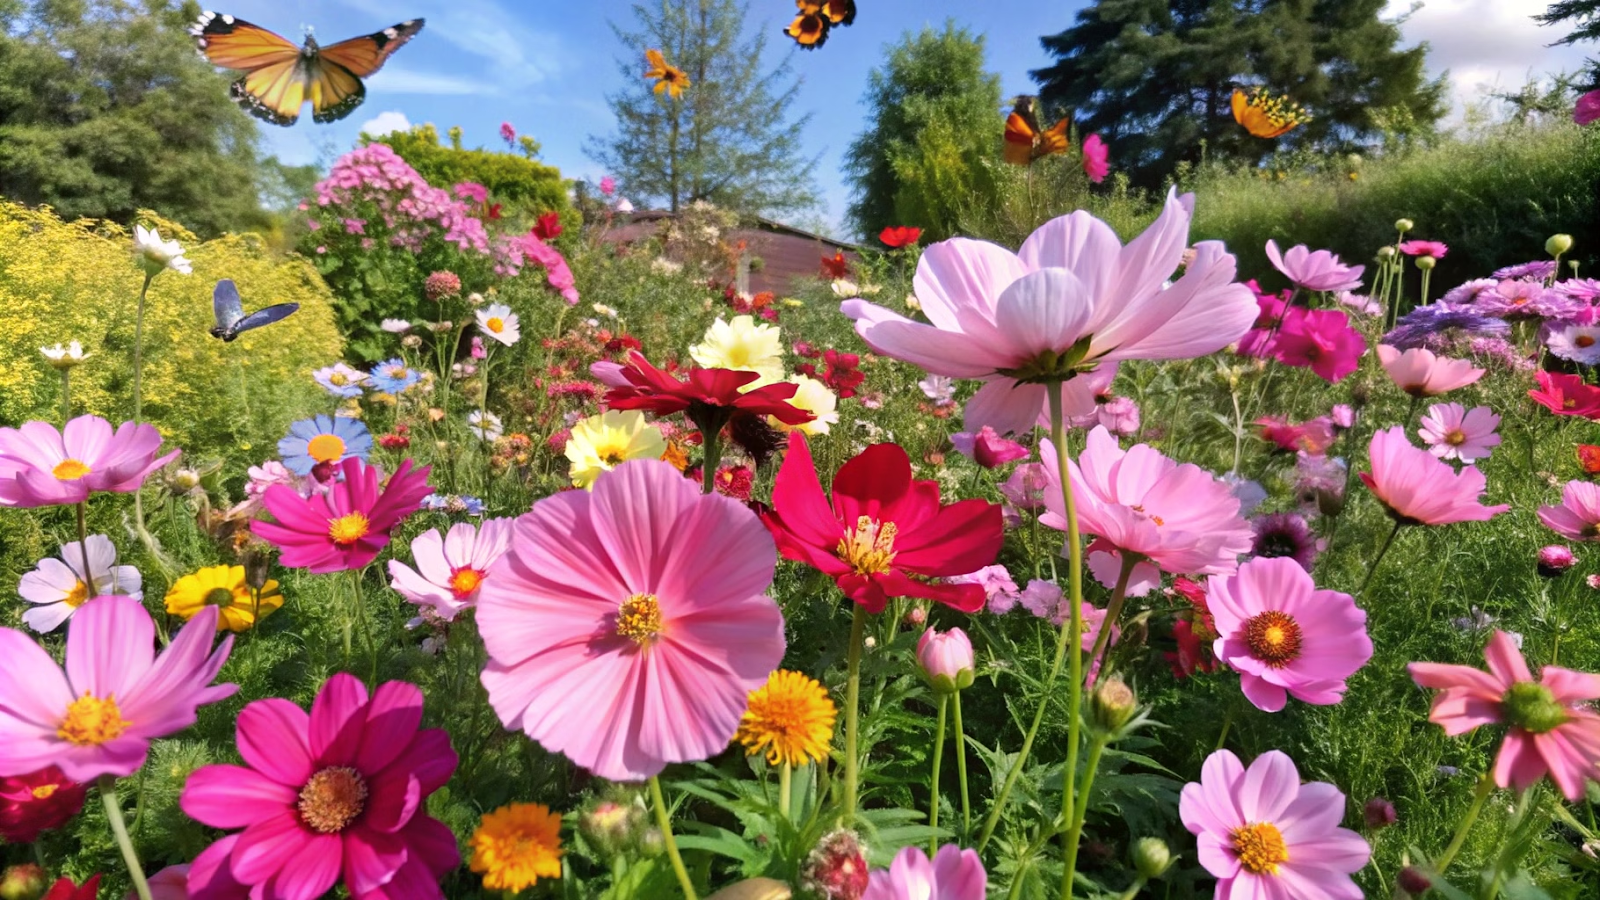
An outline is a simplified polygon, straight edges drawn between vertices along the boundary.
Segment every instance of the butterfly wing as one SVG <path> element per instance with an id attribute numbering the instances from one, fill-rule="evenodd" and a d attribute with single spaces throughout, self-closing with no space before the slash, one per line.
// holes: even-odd
<path id="1" fill-rule="evenodd" d="M 833 25 L 847 26 L 852 25 L 857 12 L 855 0 L 826 0 L 822 5 L 824 13 Z"/>
<path id="2" fill-rule="evenodd" d="M 1032 97 L 1024 96 L 1016 99 L 1012 111 L 1008 116 L 1005 124 L 1003 155 L 1007 162 L 1016 165 L 1028 165 L 1034 157 L 1033 150 L 1039 131 Z"/>
<path id="3" fill-rule="evenodd" d="M 810 50 L 818 49 L 825 44 L 830 26 L 827 18 L 819 12 L 801 12 L 786 29 L 785 33 L 793 39 L 800 48 Z"/>
<path id="4" fill-rule="evenodd" d="M 321 60 L 341 67 L 356 79 L 364 79 L 377 72 L 392 54 L 422 30 L 426 20 L 420 18 L 400 23 L 372 34 L 346 40 L 320 49 L 318 55 Z"/>
<path id="5" fill-rule="evenodd" d="M 235 326 L 243 317 L 243 307 L 240 295 L 232 279 L 222 279 L 215 285 L 213 296 L 213 307 L 215 324 L 211 331 L 213 336 L 225 339 L 233 331 Z"/>
<path id="6" fill-rule="evenodd" d="M 1050 128 L 1040 133 L 1038 141 L 1032 152 L 1032 157 L 1036 159 L 1041 157 L 1065 152 L 1068 147 L 1067 132 L 1070 126 L 1070 120 L 1063 119 Z"/>
<path id="7" fill-rule="evenodd" d="M 202 13 L 188 31 L 195 37 L 200 54 L 213 65 L 248 72 L 292 60 L 300 55 L 302 49 L 276 33 L 228 15 L 209 11 Z"/>
<path id="8" fill-rule="evenodd" d="M 297 303 L 283 303 L 266 307 L 251 313 L 239 320 L 225 339 L 232 340 L 243 332 L 268 325 L 281 320 L 297 311 L 299 307 Z"/>
<path id="9" fill-rule="evenodd" d="M 230 95 L 235 102 L 255 117 L 275 125 L 292 126 L 299 117 L 299 111 L 306 99 L 308 80 L 305 60 L 298 55 L 293 59 L 255 70 L 235 81 L 230 87 Z"/>
<path id="10" fill-rule="evenodd" d="M 343 66 L 323 60 L 315 63 L 315 76 L 308 81 L 309 97 L 313 107 L 313 118 L 315 122 L 326 123 L 343 119 L 363 103 L 366 91 L 362 80 Z"/>

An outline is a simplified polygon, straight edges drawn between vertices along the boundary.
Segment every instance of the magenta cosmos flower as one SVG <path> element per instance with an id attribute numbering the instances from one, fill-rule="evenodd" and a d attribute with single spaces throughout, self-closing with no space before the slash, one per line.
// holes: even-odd
<path id="1" fill-rule="evenodd" d="M 1344 814 L 1347 798 L 1332 784 L 1317 782 L 1302 784 L 1292 759 L 1277 749 L 1260 755 L 1247 770 L 1230 750 L 1218 750 L 1205 760 L 1200 782 L 1186 784 L 1180 796 L 1180 819 L 1197 838 L 1199 862 L 1218 880 L 1215 897 L 1233 900 L 1362 900 L 1362 892 L 1350 876 L 1364 867 L 1370 856 L 1370 847 L 1356 832 L 1338 826 Z"/>
<path id="2" fill-rule="evenodd" d="M 430 466 L 413 470 L 411 460 L 405 460 L 381 491 L 379 470 L 354 457 L 345 459 L 337 469 L 344 477 L 326 493 L 306 498 L 284 485 L 269 486 L 263 498 L 265 507 L 278 519 L 277 524 L 258 520 L 251 523 L 252 533 L 278 546 L 284 566 L 305 568 L 314 573 L 328 573 L 363 567 L 372 561 L 389 541 L 391 529 L 420 506 L 421 500 L 431 492 L 427 482 Z"/>
<path id="3" fill-rule="evenodd" d="M 1583 797 L 1585 780 L 1600 780 L 1600 717 L 1592 708 L 1592 701 L 1600 699 L 1600 676 L 1546 665 L 1536 681 L 1510 635 L 1496 629 L 1485 650 L 1488 673 L 1469 666 L 1423 662 L 1409 663 L 1408 670 L 1418 686 L 1441 690 L 1430 711 L 1430 720 L 1452 735 L 1463 734 L 1490 723 L 1510 726 L 1494 763 L 1494 779 L 1499 786 L 1525 790 L 1548 774 L 1566 798 L 1575 802 Z"/>
<path id="4" fill-rule="evenodd" d="M 1233 577 L 1211 576 L 1206 599 L 1219 636 L 1212 647 L 1216 656 L 1240 673 L 1242 693 L 1258 708 L 1272 713 L 1284 709 L 1287 694 L 1314 705 L 1332 705 L 1342 700 L 1347 678 L 1368 662 L 1374 649 L 1365 628 L 1366 616 L 1349 595 L 1337 591 L 1317 589 L 1309 572 L 1291 558 L 1256 558 L 1243 563 Z"/>
<path id="5" fill-rule="evenodd" d="M 1109 173 L 1109 148 L 1098 134 L 1092 134 L 1083 140 L 1082 149 L 1082 164 L 1085 174 L 1092 183 L 1100 184 Z"/>
<path id="6" fill-rule="evenodd" d="M 915 293 L 932 325 L 914 321 L 860 299 L 845 300 L 840 309 L 856 322 L 857 333 L 877 352 L 917 365 L 936 375 L 980 379 L 986 383 L 966 405 L 965 428 L 971 432 L 987 424 L 1000 433 L 1028 431 L 1047 402 L 1047 385 L 1064 381 L 1064 413 L 1079 416 L 1093 411 L 1091 391 L 1074 386 L 1074 376 L 1120 359 L 1170 359 L 1196 357 L 1219 350 L 1243 336 L 1256 318 L 1257 306 L 1249 289 L 1234 282 L 1236 263 L 1220 242 L 1201 242 L 1183 276 L 1169 287 L 1162 286 L 1183 260 L 1194 197 L 1169 194 L 1162 213 L 1147 230 L 1124 247 L 1109 226 L 1083 211 L 1052 220 L 1033 233 L 1017 253 L 986 242 L 957 238 L 934 244 L 921 255 L 914 281 Z"/>
<path id="7" fill-rule="evenodd" d="M 976 433 L 964 432 L 951 435 L 950 440 L 953 447 L 962 454 L 969 457 L 984 468 L 993 468 L 1030 456 L 1031 452 L 1027 447 L 1002 437 L 989 426 L 985 426 Z"/>
<path id="8" fill-rule="evenodd" d="M 1400 243 L 1398 247 L 1401 253 L 1411 256 L 1426 256 L 1438 259 L 1444 258 L 1448 252 L 1448 246 L 1442 242 L 1423 240 L 1412 240 Z"/>
<path id="9" fill-rule="evenodd" d="M 1393 381 L 1406 393 L 1414 397 L 1427 397 L 1439 395 L 1476 382 L 1485 374 L 1485 370 L 1472 365 L 1470 361 L 1437 356 L 1426 348 L 1415 348 L 1403 351 L 1386 344 L 1380 344 L 1377 349 L 1380 362 Z"/>
<path id="10" fill-rule="evenodd" d="M 1125 452 L 1102 426 L 1090 431 L 1081 459 L 1067 461 L 1082 532 L 1102 537 L 1120 551 L 1138 553 L 1169 573 L 1226 574 L 1235 570 L 1238 556 L 1249 551 L 1255 539 L 1251 527 L 1239 514 L 1239 502 L 1227 485 L 1196 465 L 1177 463 L 1147 445 L 1139 444 Z M 1056 450 L 1049 440 L 1042 442 L 1041 457 L 1051 482 L 1043 497 L 1048 511 L 1041 518 L 1041 523 L 1064 531 L 1067 524 L 1057 473 Z"/>
<path id="11" fill-rule="evenodd" d="M 417 686 L 399 681 L 382 684 L 370 698 L 365 685 L 347 673 L 337 673 L 322 686 L 309 713 L 285 699 L 266 699 L 246 705 L 237 722 L 237 746 L 246 766 L 208 765 L 190 774 L 179 801 L 184 813 L 197 821 L 220 829 L 244 829 L 202 853 L 192 866 L 189 885 L 192 900 L 223 900 L 232 896 L 226 883 L 198 885 L 196 875 L 213 873 L 226 857 L 228 874 L 258 900 L 316 900 L 342 879 L 354 900 L 423 900 L 444 897 L 437 881 L 461 863 L 454 834 L 422 810 L 428 797 L 448 781 L 458 762 L 444 729 L 421 729 L 424 696 Z"/>
<path id="12" fill-rule="evenodd" d="M 987 876 L 977 852 L 948 843 L 940 848 L 931 861 L 923 850 L 917 847 L 906 847 L 895 856 L 888 870 L 875 870 L 870 873 L 867 887 L 860 900 L 983 900 L 986 896 Z"/>
<path id="13" fill-rule="evenodd" d="M 102 596 L 86 602 L 69 622 L 64 669 L 56 664 L 50 654 L 19 631 L 0 628 L 0 777 L 20 776 L 55 764 L 72 780 L 85 783 L 101 775 L 128 776 L 143 766 L 151 740 L 179 732 L 195 723 L 197 708 L 233 695 L 236 684 L 212 684 L 231 650 L 231 636 L 212 649 L 218 611 L 208 606 L 183 627 L 159 656 L 154 653 L 155 627 L 140 601 L 126 596 Z"/>
<path id="14" fill-rule="evenodd" d="M 1360 287 L 1364 266 L 1348 266 L 1342 263 L 1338 256 L 1327 250 L 1310 251 L 1306 245 L 1297 245 L 1282 254 L 1273 239 L 1266 242 L 1266 253 L 1273 266 L 1295 284 L 1305 289 L 1313 291 L 1354 291 Z"/>
<path id="15" fill-rule="evenodd" d="M 1588 542 L 1600 541 L 1600 486 L 1587 481 L 1573 480 L 1564 485 L 1561 504 L 1541 506 L 1537 516 L 1545 526 L 1569 539 Z"/>
<path id="16" fill-rule="evenodd" d="M 669 763 L 706 759 L 724 750 L 737 729 L 751 691 L 761 686 L 781 661 L 785 650 L 783 619 L 776 603 L 767 596 L 778 557 L 772 537 L 748 507 L 721 495 L 703 495 L 671 465 L 657 460 L 636 460 L 622 464 L 597 482 L 593 492 L 575 491 L 548 496 L 516 520 L 510 548 L 492 567 L 479 596 L 477 618 L 490 658 L 481 678 L 501 721 L 603 778 L 633 782 L 657 774 Z"/>
<path id="17" fill-rule="evenodd" d="M 411 547 L 416 570 L 395 559 L 388 562 L 392 588 L 413 604 L 432 608 L 444 620 L 453 620 L 462 610 L 474 605 L 492 565 L 509 546 L 513 522 L 509 519 L 489 519 L 476 528 L 471 523 L 457 523 L 442 537 L 437 529 L 430 529 L 412 540 Z"/>
<path id="18" fill-rule="evenodd" d="M 1310 368 L 1314 373 L 1329 383 L 1335 383 L 1356 371 L 1367 347 L 1365 337 L 1351 325 L 1348 315 L 1340 310 L 1300 310 L 1292 307 L 1285 316 L 1281 328 L 1271 345 L 1273 357 L 1285 365 Z"/>
<path id="19" fill-rule="evenodd" d="M 92 491 L 129 492 L 137 491 L 149 473 L 173 461 L 180 451 L 157 457 L 162 440 L 159 433 L 152 425 L 126 422 L 113 431 L 109 421 L 87 414 L 70 420 L 62 431 L 43 421 L 30 421 L 17 428 L 0 428 L 0 507 L 33 507 L 74 504 L 85 501 Z"/>
<path id="20" fill-rule="evenodd" d="M 1433 455 L 1442 459 L 1457 459 L 1465 463 L 1471 463 L 1489 456 L 1493 448 L 1501 444 L 1501 437 L 1495 432 L 1502 419 L 1485 405 L 1466 410 L 1461 404 L 1447 403 L 1431 406 L 1421 419 L 1420 436 Z"/>
<path id="21" fill-rule="evenodd" d="M 1478 469 L 1469 465 L 1458 472 L 1430 452 L 1411 446 L 1402 425 L 1375 432 L 1369 446 L 1370 472 L 1360 473 L 1360 478 L 1395 519 L 1403 524 L 1439 525 L 1465 521 L 1485 521 L 1510 508 L 1509 504 L 1485 506 L 1478 500 L 1486 488 L 1486 479 Z"/>

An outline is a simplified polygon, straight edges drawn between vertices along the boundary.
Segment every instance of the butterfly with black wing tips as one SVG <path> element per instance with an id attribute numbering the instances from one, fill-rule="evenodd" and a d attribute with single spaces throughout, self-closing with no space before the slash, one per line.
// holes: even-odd
<path id="1" fill-rule="evenodd" d="M 377 72 L 391 55 L 424 28 L 424 19 L 407 20 L 378 32 L 322 47 L 308 34 L 302 48 L 275 33 L 232 16 L 205 11 L 190 29 L 202 56 L 212 64 L 246 73 L 230 87 L 230 93 L 237 104 L 261 120 L 286 127 L 295 123 L 305 102 L 312 103 L 314 122 L 327 123 L 344 118 L 361 105 L 366 94 L 362 80 Z"/>
<path id="2" fill-rule="evenodd" d="M 223 279 L 216 284 L 213 296 L 215 324 L 210 330 L 211 335 L 226 342 L 234 341 L 241 333 L 279 321 L 299 310 L 298 303 L 285 303 L 272 305 L 246 315 L 243 310 L 242 299 L 233 281 L 229 279 Z"/>

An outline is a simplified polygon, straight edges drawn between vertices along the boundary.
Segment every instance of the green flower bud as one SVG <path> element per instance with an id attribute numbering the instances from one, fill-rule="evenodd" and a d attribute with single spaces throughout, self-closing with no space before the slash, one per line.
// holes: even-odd
<path id="1" fill-rule="evenodd" d="M 1392 259 L 1395 255 L 1395 249 L 1391 246 L 1382 246 L 1377 252 L 1376 257 L 1378 261 L 1382 262 Z"/>
<path id="2" fill-rule="evenodd" d="M 1134 692 L 1119 677 L 1111 676 L 1098 682 L 1090 698 L 1090 714 L 1092 726 L 1102 734 L 1114 734 L 1125 726 L 1136 714 L 1138 704 Z"/>
<path id="3" fill-rule="evenodd" d="M 1172 857 L 1169 847 L 1162 839 L 1154 837 L 1142 837 L 1132 844 L 1131 852 L 1135 868 L 1141 877 L 1149 881 L 1160 879 L 1172 865 Z"/>
<path id="4" fill-rule="evenodd" d="M 1414 229 L 1414 222 L 1407 218 L 1400 218 L 1395 223 L 1395 227 L 1397 231 L 1403 234 Z"/>
<path id="5" fill-rule="evenodd" d="M 1573 245 L 1573 237 L 1568 234 L 1556 234 L 1547 239 L 1545 246 L 1546 252 L 1554 256 L 1559 256 L 1570 251 Z"/>
<path id="6" fill-rule="evenodd" d="M 1418 256 L 1415 261 L 1416 266 L 1420 269 L 1426 270 L 1430 270 L 1436 266 L 1436 261 L 1434 257 L 1423 255 L 1425 256 Z"/>

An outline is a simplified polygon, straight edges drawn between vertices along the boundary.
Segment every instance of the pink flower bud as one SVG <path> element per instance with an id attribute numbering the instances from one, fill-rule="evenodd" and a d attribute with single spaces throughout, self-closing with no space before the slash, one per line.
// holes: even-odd
<path id="1" fill-rule="evenodd" d="M 975 676 L 974 652 L 970 640 L 962 629 L 956 628 L 942 633 L 930 628 L 922 636 L 918 643 L 917 658 L 925 676 L 937 693 L 953 693 L 971 685 Z"/>

